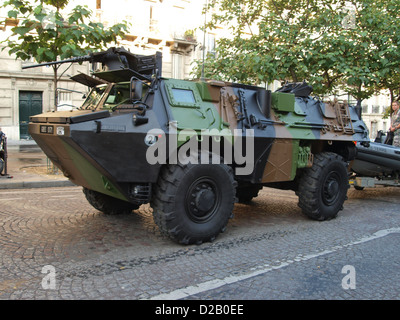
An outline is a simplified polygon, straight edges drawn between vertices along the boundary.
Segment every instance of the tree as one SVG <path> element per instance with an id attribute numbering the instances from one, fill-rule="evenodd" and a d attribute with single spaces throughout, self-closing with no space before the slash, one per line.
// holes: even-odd
<path id="1" fill-rule="evenodd" d="M 400 26 L 398 22 L 400 6 L 399 0 L 383 0 L 379 1 L 367 0 L 353 1 L 355 26 L 350 30 L 347 41 L 353 44 L 351 65 L 348 66 L 345 79 L 344 84 L 350 94 L 357 99 L 359 106 L 363 99 L 369 98 L 372 94 L 383 89 L 389 89 L 393 101 L 393 91 L 399 88 L 400 58 Z"/>
<path id="2" fill-rule="evenodd" d="M 5 41 L 9 49 L 9 54 L 15 54 L 18 59 L 27 60 L 33 57 L 38 63 L 67 59 L 72 57 L 85 55 L 94 50 L 104 49 L 110 43 L 115 42 L 124 35 L 128 27 L 125 22 L 117 24 L 105 29 L 103 23 L 89 22 L 92 12 L 85 6 L 76 6 L 70 13 L 66 14 L 61 11 L 63 10 L 70 0 L 7 0 L 1 7 L 8 8 L 8 18 L 17 19 L 18 24 L 11 29 L 12 33 Z M 52 65 L 54 73 L 55 99 L 55 105 L 57 105 L 57 93 L 58 71 L 60 64 Z"/>
<path id="3" fill-rule="evenodd" d="M 263 82 L 268 83 L 274 80 L 283 80 L 299 81 L 306 79 L 312 83 L 316 92 L 322 93 L 329 92 L 343 75 L 342 70 L 347 48 L 344 38 L 340 36 L 341 23 L 345 13 L 335 8 L 344 6 L 344 1 L 338 0 L 249 0 L 245 1 L 237 0 L 211 0 L 209 8 L 218 8 L 213 15 L 207 27 L 214 28 L 220 24 L 228 25 L 231 31 L 232 37 L 219 40 L 217 46 L 217 55 L 206 60 L 205 68 L 209 76 L 215 76 L 229 80 L 257 84 Z"/>
<path id="4" fill-rule="evenodd" d="M 209 9 L 214 8 L 215 12 L 207 26 L 212 29 L 222 24 L 230 28 L 231 38 L 222 38 L 217 42 L 216 55 L 208 57 L 204 66 L 205 76 L 254 84 L 269 83 L 274 80 L 289 81 L 299 81 L 306 80 L 311 83 L 316 94 L 324 95 L 334 92 L 337 88 L 342 88 L 351 93 L 359 102 L 373 94 L 389 75 L 400 67 L 400 36 L 398 18 L 400 3 L 396 0 L 384 0 L 380 1 L 364 0 L 343 1 L 338 0 L 210 0 Z M 202 62 L 198 61 L 196 70 L 197 74 Z"/>

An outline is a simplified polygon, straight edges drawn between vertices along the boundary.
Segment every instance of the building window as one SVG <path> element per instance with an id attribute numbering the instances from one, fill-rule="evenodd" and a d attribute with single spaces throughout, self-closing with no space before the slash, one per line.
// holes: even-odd
<path id="1" fill-rule="evenodd" d="M 373 139 L 375 139 L 377 132 L 377 123 L 376 121 L 372 121 L 371 124 L 370 138 Z"/>
<path id="2" fill-rule="evenodd" d="M 58 94 L 58 107 L 72 107 L 72 94 L 73 93 L 60 90 Z"/>
<path id="3" fill-rule="evenodd" d="M 157 9 L 155 6 L 151 5 L 150 7 L 149 24 L 149 31 L 152 32 L 157 32 L 159 31 L 158 24 L 159 22 L 157 16 Z"/>
<path id="4" fill-rule="evenodd" d="M 380 106 L 378 105 L 373 105 L 372 108 L 372 113 L 374 114 L 378 114 L 380 110 Z"/>
<path id="5" fill-rule="evenodd" d="M 173 54 L 172 57 L 172 78 L 179 79 L 183 79 L 184 77 L 184 56 L 179 54 Z"/>
<path id="6" fill-rule="evenodd" d="M 215 39 L 215 35 L 213 34 L 208 34 L 207 43 L 207 53 L 214 56 L 215 54 L 215 43 L 216 43 Z"/>

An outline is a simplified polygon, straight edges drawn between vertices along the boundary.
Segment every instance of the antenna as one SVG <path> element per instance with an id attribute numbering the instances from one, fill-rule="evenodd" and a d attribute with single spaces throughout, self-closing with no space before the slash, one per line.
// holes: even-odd
<path id="1" fill-rule="evenodd" d="M 206 0 L 205 11 L 204 17 L 205 15 L 204 22 L 203 39 L 203 46 L 202 51 L 203 49 L 202 58 L 202 65 L 201 76 L 201 80 L 204 80 L 204 74 L 205 56 L 205 51 L 206 45 L 205 47 L 206 37 L 206 32 L 207 14 L 208 4 L 208 0 Z"/>

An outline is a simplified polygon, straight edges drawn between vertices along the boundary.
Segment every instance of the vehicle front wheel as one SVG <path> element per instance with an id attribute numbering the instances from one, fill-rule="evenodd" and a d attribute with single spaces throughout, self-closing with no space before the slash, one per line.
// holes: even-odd
<path id="1" fill-rule="evenodd" d="M 164 167 L 157 183 L 154 187 L 152 204 L 154 220 L 162 232 L 178 243 L 187 244 L 201 243 L 214 240 L 219 233 L 224 231 L 229 219 L 232 215 L 235 198 L 235 188 L 237 183 L 234 179 L 232 169 L 224 164 L 194 164 L 190 163 L 185 165 L 177 164 Z"/>

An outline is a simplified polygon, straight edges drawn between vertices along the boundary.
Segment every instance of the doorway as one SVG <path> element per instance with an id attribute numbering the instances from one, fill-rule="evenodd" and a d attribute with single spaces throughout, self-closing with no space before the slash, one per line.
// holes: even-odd
<path id="1" fill-rule="evenodd" d="M 31 138 L 28 131 L 28 125 L 30 116 L 42 113 L 42 92 L 34 91 L 19 91 L 19 117 L 20 135 L 20 139 L 29 139 Z"/>

